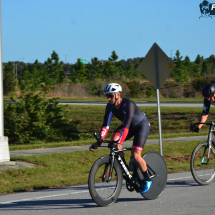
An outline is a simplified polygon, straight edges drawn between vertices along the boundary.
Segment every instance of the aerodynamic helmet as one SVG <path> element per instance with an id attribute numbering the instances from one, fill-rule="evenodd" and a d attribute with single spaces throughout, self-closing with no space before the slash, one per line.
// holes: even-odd
<path id="1" fill-rule="evenodd" d="M 204 85 L 202 89 L 202 95 L 205 97 L 210 97 L 214 95 L 215 89 L 215 84 L 211 83 L 207 83 L 209 84 Z"/>
<path id="2" fill-rule="evenodd" d="M 113 93 L 115 93 L 122 92 L 122 88 L 119 84 L 115 83 L 110 83 L 106 85 L 104 89 L 104 94 Z"/>

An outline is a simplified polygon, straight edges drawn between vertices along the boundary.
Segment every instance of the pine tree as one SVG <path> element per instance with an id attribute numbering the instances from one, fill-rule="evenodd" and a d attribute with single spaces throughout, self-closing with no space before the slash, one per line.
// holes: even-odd
<path id="1" fill-rule="evenodd" d="M 184 57 L 180 56 L 180 53 L 178 49 L 176 52 L 176 55 L 173 60 L 175 64 L 175 67 L 171 75 L 175 80 L 176 82 L 181 83 L 186 83 L 188 80 L 188 74 L 187 74 L 185 66 L 183 60 L 182 62 L 182 58 Z"/>
<path id="2" fill-rule="evenodd" d="M 3 71 L 3 92 L 5 95 L 14 91 L 15 89 L 16 81 L 15 76 L 13 72 L 13 66 L 12 62 L 9 61 L 6 65 Z"/>

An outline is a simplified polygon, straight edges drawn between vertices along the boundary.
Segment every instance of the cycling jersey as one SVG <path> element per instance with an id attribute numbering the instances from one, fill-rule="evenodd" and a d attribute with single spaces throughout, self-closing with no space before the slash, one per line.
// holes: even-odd
<path id="1" fill-rule="evenodd" d="M 215 103 L 210 103 L 207 98 L 204 98 L 204 103 L 203 110 L 202 114 L 204 115 L 208 115 L 209 113 L 210 108 L 211 104 L 214 105 L 215 105 Z"/>
<path id="2" fill-rule="evenodd" d="M 113 115 L 118 119 L 124 123 L 116 129 L 114 134 L 120 136 L 118 143 L 122 143 L 123 141 L 135 136 L 134 141 L 134 145 L 138 147 L 143 147 L 148 136 L 150 129 L 150 124 L 144 112 L 141 111 L 134 102 L 128 99 L 122 98 L 119 109 L 118 109 L 114 106 L 108 103 L 106 107 L 106 112 L 104 117 L 104 121 L 100 132 L 100 136 L 104 139 L 109 129 L 109 128 L 111 121 Z"/>

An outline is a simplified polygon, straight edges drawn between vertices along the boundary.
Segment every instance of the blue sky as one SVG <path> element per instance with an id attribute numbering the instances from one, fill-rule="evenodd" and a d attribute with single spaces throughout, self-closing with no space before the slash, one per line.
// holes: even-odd
<path id="1" fill-rule="evenodd" d="M 137 0 L 1 0 L 2 42 L 2 61 L 5 62 L 17 60 L 27 62 L 33 63 L 36 58 L 42 63 L 49 57 L 53 50 L 57 52 L 62 61 L 68 63 L 75 63 L 78 58 L 85 58 L 89 61 L 92 57 L 96 57 L 101 60 L 107 60 L 113 50 L 115 50 L 120 59 L 125 59 L 137 57 L 144 57 L 155 41 L 168 56 L 174 56 L 178 49 L 183 57 L 188 56 L 193 62 L 198 54 L 206 58 L 215 53 L 215 46 L 214 42 L 215 34 L 215 17 L 211 18 L 199 18 L 200 14 L 199 5 L 203 0 L 168 0 L 164 1 L 158 0 L 153 1 Z"/>

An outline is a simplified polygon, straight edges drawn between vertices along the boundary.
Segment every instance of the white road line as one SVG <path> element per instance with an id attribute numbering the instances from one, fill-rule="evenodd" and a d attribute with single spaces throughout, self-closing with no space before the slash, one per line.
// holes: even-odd
<path id="1" fill-rule="evenodd" d="M 87 189 L 86 191 L 82 191 L 71 193 L 61 194 L 55 195 L 45 196 L 32 198 L 17 200 L 6 202 L 0 202 L 0 204 L 7 204 L 19 202 L 32 200 L 36 200 L 41 199 L 54 197 L 63 196 L 77 194 L 82 193 L 89 192 Z"/>
<path id="2" fill-rule="evenodd" d="M 17 200 L 5 202 L 0 202 L 0 204 L 9 204 L 19 202 L 34 200 L 42 199 L 47 198 L 56 197 L 70 195 L 78 194 L 83 193 L 89 192 L 87 189 L 86 191 L 82 191 L 70 193 L 62 194 L 55 195 L 45 196 L 32 198 Z M 192 176 L 187 177 L 177 178 L 171 179 L 169 179 L 166 181 L 179 180 L 187 178 L 192 178 Z"/>

